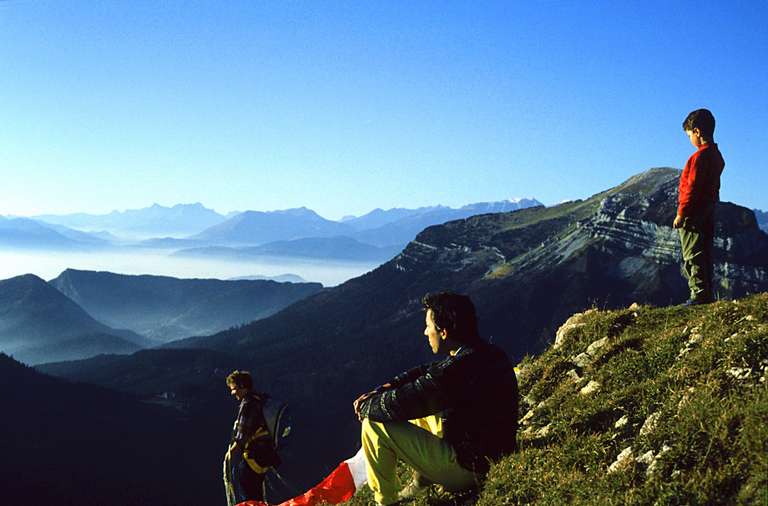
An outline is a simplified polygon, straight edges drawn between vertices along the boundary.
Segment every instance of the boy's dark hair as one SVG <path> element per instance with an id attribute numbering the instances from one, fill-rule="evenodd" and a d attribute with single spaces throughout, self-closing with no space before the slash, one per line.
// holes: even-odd
<path id="1" fill-rule="evenodd" d="M 702 108 L 695 110 L 688 114 L 683 123 L 683 127 L 684 131 L 691 131 L 695 128 L 698 128 L 705 139 L 712 140 L 715 128 L 715 119 L 712 113 L 707 109 Z"/>
<path id="2" fill-rule="evenodd" d="M 253 387 L 253 382 L 251 374 L 247 371 L 235 370 L 227 376 L 226 381 L 227 385 L 234 386 L 238 388 L 245 388 L 251 390 Z"/>
<path id="3" fill-rule="evenodd" d="M 438 330 L 448 330 L 453 338 L 459 341 L 469 343 L 480 340 L 477 324 L 476 310 L 474 305 L 468 296 L 450 292 L 427 293 L 422 299 L 423 309 L 433 311 L 435 325 Z"/>

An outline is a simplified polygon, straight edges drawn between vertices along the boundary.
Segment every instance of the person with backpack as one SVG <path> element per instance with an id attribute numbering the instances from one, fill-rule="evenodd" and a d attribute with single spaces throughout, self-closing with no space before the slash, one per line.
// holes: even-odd
<path id="1" fill-rule="evenodd" d="M 275 448 L 274 439 L 266 422 L 263 408 L 268 395 L 254 391 L 251 373 L 245 371 L 235 370 L 225 379 L 231 395 L 239 402 L 239 408 L 233 427 L 231 441 L 224 459 L 225 481 L 228 503 L 236 503 L 248 500 L 264 501 L 265 475 L 269 469 L 280 465 L 280 458 Z"/>

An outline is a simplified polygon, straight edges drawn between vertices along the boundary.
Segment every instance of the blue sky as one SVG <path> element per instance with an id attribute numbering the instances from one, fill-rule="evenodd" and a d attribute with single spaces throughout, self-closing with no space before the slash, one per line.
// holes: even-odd
<path id="1" fill-rule="evenodd" d="M 96 212 L 198 201 L 219 211 L 280 209 L 305 205 L 332 219 L 382 208 L 477 202 L 532 195 L 548 205 L 597 193 L 649 167 L 682 166 L 693 150 L 680 127 L 687 112 L 701 106 L 712 109 L 718 121 L 716 137 L 726 160 L 721 198 L 768 210 L 763 158 L 768 143 L 762 120 L 768 116 L 768 2 L 472 2 L 127 1 L 13 0 L 0 3 L 0 215 L 75 212 Z"/>

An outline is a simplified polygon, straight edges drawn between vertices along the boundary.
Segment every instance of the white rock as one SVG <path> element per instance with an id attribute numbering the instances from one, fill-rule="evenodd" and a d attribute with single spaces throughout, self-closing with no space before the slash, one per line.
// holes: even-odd
<path id="1" fill-rule="evenodd" d="M 599 390 L 601 385 L 597 382 L 593 380 L 580 390 L 580 394 L 583 395 L 589 395 L 598 391 Z"/>
<path id="2" fill-rule="evenodd" d="M 614 427 L 614 428 L 618 429 L 624 427 L 628 422 L 628 417 L 627 415 L 623 415 L 620 419 L 615 422 Z"/>
<path id="3" fill-rule="evenodd" d="M 572 358 L 571 362 L 575 365 L 581 368 L 585 368 L 592 363 L 592 359 L 588 353 L 582 353 Z"/>
<path id="4" fill-rule="evenodd" d="M 728 374 L 738 380 L 745 380 L 749 378 L 752 372 L 750 368 L 738 368 L 734 367 L 725 372 Z"/>
<path id="5" fill-rule="evenodd" d="M 655 412 L 648 417 L 641 428 L 639 433 L 640 437 L 648 434 L 655 430 L 656 427 L 660 418 L 661 414 L 660 412 Z"/>
<path id="6" fill-rule="evenodd" d="M 570 319 L 557 330 L 553 347 L 555 349 L 559 348 L 563 344 L 567 338 L 569 333 L 578 328 L 585 326 L 585 323 L 568 323 Z"/>
<path id="7" fill-rule="evenodd" d="M 651 450 L 647 451 L 647 452 L 640 456 L 635 459 L 636 462 L 646 465 L 650 465 L 654 460 L 654 452 Z"/>
<path id="8" fill-rule="evenodd" d="M 567 378 L 573 382 L 573 383 L 577 383 L 581 382 L 582 378 L 573 368 L 566 373 Z"/>
<path id="9" fill-rule="evenodd" d="M 646 476 L 649 476 L 656 473 L 659 464 L 659 460 L 660 459 L 656 458 L 649 464 L 646 470 Z"/>
<path id="10" fill-rule="evenodd" d="M 581 313 L 577 313 L 573 315 L 557 330 L 553 347 L 555 349 L 562 345 L 569 333 L 575 329 L 585 326 L 586 324 L 580 321 L 586 316 L 597 311 L 597 310 L 593 308 Z"/>
<path id="11" fill-rule="evenodd" d="M 601 348 L 608 344 L 609 340 L 606 336 L 603 338 L 595 341 L 588 346 L 586 353 L 592 356 L 595 356 L 596 352 Z"/>
<path id="12" fill-rule="evenodd" d="M 630 310 L 636 311 L 640 309 L 640 305 L 636 302 L 634 302 L 627 308 Z"/>
<path id="13" fill-rule="evenodd" d="M 663 445 L 662 449 L 653 459 L 648 466 L 646 470 L 646 476 L 649 476 L 653 474 L 657 471 L 661 457 L 672 449 L 667 445 Z"/>
<path id="14" fill-rule="evenodd" d="M 542 438 L 547 436 L 550 434 L 551 430 L 551 424 L 549 424 L 545 426 L 540 428 L 536 433 L 536 437 Z"/>
<path id="15" fill-rule="evenodd" d="M 615 472 L 624 468 L 628 466 L 632 462 L 633 458 L 633 451 L 631 446 L 626 448 L 619 454 L 614 462 L 609 466 L 608 471 L 609 474 Z"/>
<path id="16" fill-rule="evenodd" d="M 532 417 L 534 416 L 534 409 L 530 409 L 519 421 L 520 424 L 527 424 Z"/>

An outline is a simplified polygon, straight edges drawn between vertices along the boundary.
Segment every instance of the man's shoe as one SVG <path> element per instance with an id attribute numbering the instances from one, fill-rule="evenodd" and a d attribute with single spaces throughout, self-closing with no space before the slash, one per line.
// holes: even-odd
<path id="1" fill-rule="evenodd" d="M 418 494 L 422 490 L 426 488 L 426 485 L 420 484 L 418 480 L 414 479 L 407 485 L 398 493 L 398 500 L 407 500 L 412 498 Z"/>

